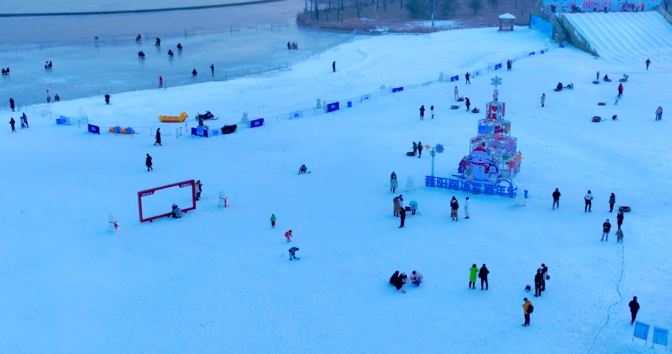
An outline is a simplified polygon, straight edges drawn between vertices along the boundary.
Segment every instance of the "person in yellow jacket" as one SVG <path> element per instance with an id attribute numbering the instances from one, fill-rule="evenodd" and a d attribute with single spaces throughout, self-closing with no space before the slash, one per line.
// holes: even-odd
<path id="1" fill-rule="evenodd" d="M 525 321 L 523 325 L 524 326 L 529 326 L 530 322 L 530 312 L 531 314 L 534 307 L 533 308 L 531 301 L 530 301 L 526 298 L 524 298 L 525 303 L 522 305 L 524 312 Z"/>
<path id="2" fill-rule="evenodd" d="M 470 269 L 469 288 L 471 289 L 475 289 L 476 280 L 478 271 L 476 264 L 475 265 L 474 263 Z"/>

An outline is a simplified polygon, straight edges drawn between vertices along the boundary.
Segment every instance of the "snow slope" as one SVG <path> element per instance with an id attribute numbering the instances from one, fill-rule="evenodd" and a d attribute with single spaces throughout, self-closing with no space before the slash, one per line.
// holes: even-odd
<path id="1" fill-rule="evenodd" d="M 656 89 L 670 81 L 670 72 L 632 70 L 620 105 L 596 106 L 615 97 L 617 83 L 590 85 L 596 69 L 616 77 L 624 66 L 567 47 L 515 63 L 512 72 L 497 72 L 504 80 L 499 90 L 525 161 L 516 182 L 531 193 L 526 207 L 514 207 L 512 199 L 471 195 L 471 220 L 449 221 L 448 201 L 453 194 L 463 203 L 466 194 L 423 188 L 424 176 L 430 172 L 430 157 L 405 157 L 413 141 L 444 145 L 447 151 L 436 157 L 437 176 L 453 174 L 483 116 L 449 108 L 454 84 L 434 85 L 377 98 L 350 110 L 269 125 L 218 138 L 166 137 L 162 147 L 154 147 L 152 136 L 93 135 L 29 115 L 32 128 L 11 134 L 7 126 L 0 131 L 2 183 L 0 258 L 0 353 L 439 353 L 651 353 L 642 343 L 633 343 L 627 303 L 635 294 L 641 302 L 640 320 L 665 328 L 670 328 L 670 199 L 668 117 L 654 123 L 654 111 L 665 95 Z M 243 109 L 264 114 L 312 105 L 315 97 L 352 96 L 386 84 L 429 81 L 448 67 L 460 73 L 544 40 L 540 34 L 523 30 L 511 35 L 487 29 L 416 36 L 381 36 L 355 41 L 295 67 L 294 71 L 221 83 L 115 95 L 109 107 L 99 97 L 59 103 L 54 111 L 84 111 L 97 122 L 148 122 L 162 111 L 210 109 L 220 115 L 238 117 Z M 204 182 L 204 193 L 197 210 L 180 219 L 138 224 L 136 191 L 192 178 Z M 602 222 L 609 217 L 607 201 L 610 192 L 616 193 L 617 205 L 630 205 L 634 210 L 624 217 L 625 244 L 599 242 Z M 419 202 L 419 214 L 408 218 L 402 230 L 393 215 L 388 175 L 397 172 L 403 197 Z M 395 269 L 409 273 L 416 268 L 425 275 L 425 283 L 401 295 L 386 284 Z M 492 93 L 487 76 L 457 86 L 481 109 Z M 490 291 L 467 290 L 468 268 L 486 263 L 490 271 Z M 541 299 L 524 292 L 542 261 L 549 266 L 551 278 Z M 530 328 L 523 328 L 522 298 L 531 297 L 535 307 Z M 436 119 L 418 120 L 419 105 L 436 105 Z M 117 214 L 122 228 L 118 234 L 107 233 L 107 214 Z M 216 207 L 218 190 L 226 189 L 233 206 L 224 210 Z M 589 188 L 595 196 L 592 213 L 584 213 L 582 197 Z M 561 209 L 551 212 L 551 193 L 556 186 L 562 192 Z M 557 81 L 575 83 L 575 91 L 552 92 Z M 592 115 L 607 117 L 618 113 L 619 122 L 590 123 Z M 300 262 L 286 261 L 288 247 L 299 247 Z M 407 193 L 404 189 L 407 176 L 414 176 L 418 191 Z M 145 172 L 144 154 L 153 155 L 155 172 Z M 296 176 L 301 163 L 313 170 L 311 175 Z M 287 245 L 282 234 L 292 228 L 294 241 Z M 274 212 L 279 225 L 271 230 L 269 219 Z M 451 52 L 448 45 L 461 45 L 469 50 Z M 0 110 L 0 120 L 8 121 L 12 113 Z M 337 74 L 329 71 L 332 60 L 339 62 Z M 539 97 L 546 92 L 546 108 L 540 108 Z"/>
<path id="2" fill-rule="evenodd" d="M 624 12 L 598 13 L 564 14 L 572 25 L 597 51 L 600 56 L 608 60 L 625 64 L 634 62 L 643 63 L 648 58 L 657 64 L 665 65 L 672 57 L 672 27 L 661 14 L 655 11 L 649 11 L 640 13 Z"/>

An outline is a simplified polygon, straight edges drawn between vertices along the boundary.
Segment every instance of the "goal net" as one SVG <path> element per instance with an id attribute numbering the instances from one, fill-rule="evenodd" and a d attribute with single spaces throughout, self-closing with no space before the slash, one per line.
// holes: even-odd
<path id="1" fill-rule="evenodd" d="M 144 190 L 138 192 L 139 217 L 141 223 L 161 218 L 170 216 L 172 212 L 172 205 L 175 204 L 180 207 L 183 213 L 196 209 L 195 184 L 195 180 L 190 180 Z"/>

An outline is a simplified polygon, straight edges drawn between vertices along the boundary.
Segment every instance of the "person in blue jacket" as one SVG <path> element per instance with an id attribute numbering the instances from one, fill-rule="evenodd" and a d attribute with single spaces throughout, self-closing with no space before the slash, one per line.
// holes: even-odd
<path id="1" fill-rule="evenodd" d="M 289 250 L 289 255 L 290 255 L 289 259 L 291 262 L 294 258 L 295 259 L 299 260 L 300 258 L 295 256 L 296 251 L 300 250 L 299 249 L 298 247 L 291 247 Z"/>

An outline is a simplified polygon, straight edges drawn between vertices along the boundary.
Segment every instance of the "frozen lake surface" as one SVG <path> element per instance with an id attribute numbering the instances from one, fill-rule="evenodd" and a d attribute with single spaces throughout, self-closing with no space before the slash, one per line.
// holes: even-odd
<path id="1" fill-rule="evenodd" d="M 45 49 L 4 51 L 0 57 L 0 67 L 11 67 L 11 76 L 2 76 L 0 89 L 1 105 L 6 107 L 10 96 L 19 105 L 46 103 L 46 90 L 50 88 L 51 96 L 57 94 L 63 100 L 146 89 L 159 88 L 159 76 L 163 77 L 165 87 L 190 84 L 215 80 L 220 81 L 275 69 L 290 70 L 293 62 L 304 60 L 313 54 L 347 40 L 351 35 L 306 30 L 293 26 L 273 27 L 269 25 L 251 28 L 242 27 L 239 32 L 230 32 L 228 28 L 223 33 L 163 38 L 160 48 L 155 46 L 152 38 L 137 43 L 133 40 L 111 44 L 106 43 L 71 46 L 54 46 Z M 299 50 L 286 50 L 287 41 L 298 42 Z M 48 60 L 53 63 L 53 70 L 44 70 L 44 63 Z M 137 53 L 142 50 L 147 59 L 139 59 Z M 176 49 L 177 42 L 185 48 L 181 52 Z M 191 76 L 192 69 L 198 70 L 198 77 Z M 215 74 L 211 75 L 210 64 L 215 65 Z M 174 52 L 174 57 L 168 57 L 169 48 Z"/>
<path id="2" fill-rule="evenodd" d="M 41 13 L 78 12 L 93 12 L 116 11 L 140 10 L 203 6 L 236 3 L 243 1 L 237 0 L 144 0 L 139 1 L 129 0 L 117 0 L 113 1 L 99 0 L 54 0 L 20 1 L 0 0 L 0 13 L 5 14 Z"/>

